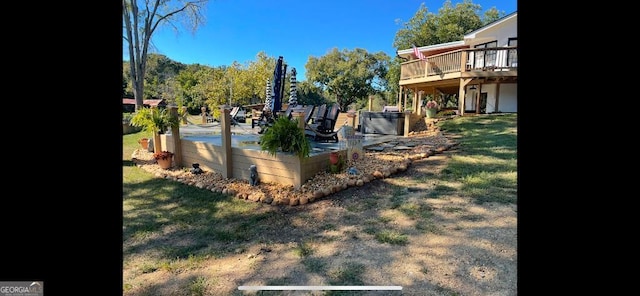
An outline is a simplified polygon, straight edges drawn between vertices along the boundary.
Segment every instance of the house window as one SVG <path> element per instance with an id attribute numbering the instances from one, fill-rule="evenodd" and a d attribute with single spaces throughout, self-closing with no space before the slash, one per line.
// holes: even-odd
<path id="1" fill-rule="evenodd" d="M 508 53 L 508 56 L 507 65 L 509 65 L 509 67 L 517 67 L 517 50 L 515 49 L 510 49 Z M 508 42 L 508 46 L 517 46 L 517 38 L 509 38 Z"/>
<path id="2" fill-rule="evenodd" d="M 478 68 L 491 67 L 495 66 L 497 53 L 496 50 L 489 50 L 487 51 L 475 51 L 475 68 L 478 69 Z M 497 41 L 493 41 L 488 43 L 480 44 L 473 47 L 475 48 L 493 48 L 497 47 Z"/>

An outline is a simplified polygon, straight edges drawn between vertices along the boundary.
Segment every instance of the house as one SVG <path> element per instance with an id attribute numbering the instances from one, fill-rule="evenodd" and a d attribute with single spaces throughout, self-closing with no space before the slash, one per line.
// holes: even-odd
<path id="1" fill-rule="evenodd" d="M 163 108 L 167 106 L 166 100 L 162 99 L 146 99 L 144 100 L 143 101 L 143 106 L 146 107 L 156 107 Z M 135 99 L 133 98 L 123 98 L 122 100 L 123 112 L 134 112 L 135 110 Z"/>
<path id="2" fill-rule="evenodd" d="M 414 48 L 423 55 L 424 59 L 418 58 L 413 48 L 398 50 L 397 54 L 408 61 L 401 63 L 401 71 L 399 84 L 400 90 L 398 101 L 398 107 L 407 106 L 407 100 L 412 99 L 412 106 L 419 106 L 424 100 L 425 95 L 431 95 L 432 98 L 453 97 L 457 98 L 457 113 L 463 115 L 467 112 L 474 113 L 517 112 L 517 11 L 465 35 L 463 40 Z M 414 112 L 420 114 L 422 108 L 413 108 Z"/>

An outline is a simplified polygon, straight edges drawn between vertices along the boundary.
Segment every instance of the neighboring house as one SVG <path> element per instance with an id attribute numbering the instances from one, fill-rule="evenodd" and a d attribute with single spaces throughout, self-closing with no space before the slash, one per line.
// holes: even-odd
<path id="1" fill-rule="evenodd" d="M 143 100 L 143 107 L 157 107 L 162 108 L 166 107 L 167 103 L 164 99 L 147 99 Z M 122 100 L 123 108 L 123 112 L 134 112 L 135 110 L 135 99 L 133 98 L 123 98 Z"/>
<path id="2" fill-rule="evenodd" d="M 517 12 L 514 12 L 481 28 L 465 35 L 463 40 L 440 44 L 418 47 L 417 50 L 425 56 L 425 60 L 420 60 L 416 55 L 413 48 L 398 51 L 399 56 L 409 60 L 401 64 L 401 71 L 399 84 L 400 90 L 398 106 L 407 106 L 408 93 L 413 94 L 413 106 L 419 105 L 425 94 L 433 94 L 433 98 L 446 94 L 458 94 L 458 103 L 457 110 L 462 116 L 465 112 L 482 113 L 509 112 L 517 112 Z M 404 104 L 400 101 L 404 98 Z"/>

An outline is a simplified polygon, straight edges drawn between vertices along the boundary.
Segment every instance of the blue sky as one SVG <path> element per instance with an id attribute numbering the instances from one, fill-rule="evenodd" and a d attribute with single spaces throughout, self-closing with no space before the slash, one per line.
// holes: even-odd
<path id="1" fill-rule="evenodd" d="M 256 60 L 256 56 L 261 50 L 271 57 L 283 56 L 288 71 L 294 66 L 297 71 L 297 81 L 306 80 L 304 66 L 310 56 L 321 57 L 334 48 L 352 50 L 356 48 L 362 48 L 372 53 L 382 51 L 391 56 L 395 56 L 393 42 L 396 33 L 416 12 L 423 1 L 429 12 L 437 13 L 445 0 L 428 1 L 422 0 L 323 0 L 319 1 L 289 0 L 270 1 L 266 0 L 210 0 L 205 11 L 206 23 L 194 34 L 185 31 L 178 33 L 166 27 L 156 30 L 153 36 L 154 48 L 150 51 L 162 54 L 173 60 L 186 64 L 201 64 L 213 67 L 232 64 L 235 60 L 243 65 Z M 493 7 L 508 14 L 517 10 L 517 0 L 473 0 L 473 3 L 481 5 L 483 11 Z M 123 60 L 129 60 L 128 52 L 123 50 Z M 463 0 L 451 0 L 454 5 Z M 123 49 L 127 45 L 123 40 Z"/>

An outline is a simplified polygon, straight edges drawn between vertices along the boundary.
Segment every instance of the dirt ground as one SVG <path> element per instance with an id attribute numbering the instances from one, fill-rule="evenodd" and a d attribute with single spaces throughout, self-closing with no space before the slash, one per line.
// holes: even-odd
<path id="1" fill-rule="evenodd" d="M 156 290 L 165 295 L 193 295 L 184 290 L 185 283 L 198 277 L 207 278 L 205 295 L 329 295 L 331 291 L 240 291 L 237 287 L 274 285 L 327 286 L 333 280 L 345 280 L 356 285 L 379 286 L 401 286 L 402 291 L 341 291 L 346 295 L 517 295 L 517 205 L 489 204 L 477 205 L 468 198 L 453 195 L 436 198 L 424 198 L 424 194 L 436 185 L 426 181 L 419 184 L 420 176 L 437 173 L 445 166 L 455 149 L 413 163 L 407 170 L 384 180 L 376 180 L 364 186 L 351 188 L 337 193 L 328 198 L 301 206 L 261 207 L 266 211 L 279 211 L 284 221 L 277 232 L 264 233 L 253 241 L 266 241 L 238 251 L 235 255 L 200 262 L 204 268 L 176 273 L 159 270 L 155 272 L 139 275 L 136 281 L 163 282 L 163 286 Z M 416 228 L 417 219 L 399 214 L 389 206 L 399 194 L 406 203 L 414 202 L 429 210 L 431 224 Z M 372 225 L 409 234 L 405 245 L 380 243 L 374 236 L 367 233 L 367 227 Z M 302 259 L 298 251 L 302 244 L 310 253 Z M 134 289 L 124 295 L 148 295 Z M 408 189 L 402 192 L 389 190 L 395 186 Z"/>

